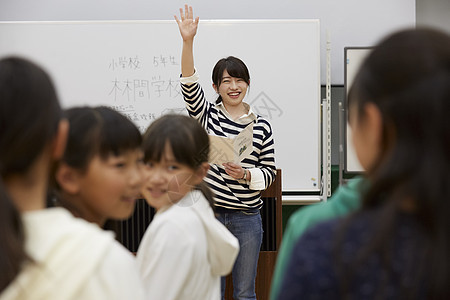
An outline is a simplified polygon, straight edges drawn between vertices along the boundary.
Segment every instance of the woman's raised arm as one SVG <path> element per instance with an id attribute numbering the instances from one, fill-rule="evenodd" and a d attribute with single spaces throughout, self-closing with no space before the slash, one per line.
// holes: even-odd
<path id="1" fill-rule="evenodd" d="M 175 14 L 174 17 L 177 23 L 183 40 L 183 44 L 181 62 L 181 72 L 183 77 L 187 77 L 193 75 L 195 70 L 194 67 L 193 46 L 194 38 L 197 32 L 199 17 L 193 18 L 193 8 L 185 4 L 185 9 L 180 8 L 180 20 Z"/>

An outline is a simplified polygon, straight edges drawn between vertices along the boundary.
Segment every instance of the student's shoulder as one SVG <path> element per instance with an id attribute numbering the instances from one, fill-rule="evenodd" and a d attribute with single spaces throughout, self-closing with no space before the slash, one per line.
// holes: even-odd
<path id="1" fill-rule="evenodd" d="M 330 219 L 319 222 L 309 228 L 300 238 L 299 243 L 307 244 L 308 243 L 314 243 L 317 245 L 328 245 L 336 240 L 334 239 L 338 233 L 343 234 L 341 238 L 345 242 L 356 244 L 364 240 L 366 240 L 372 236 L 370 233 L 374 228 L 377 221 L 376 216 L 378 215 L 373 211 L 359 211 L 350 216 L 330 218 Z"/>
<path id="2" fill-rule="evenodd" d="M 294 253 L 301 251 L 309 252 L 319 256 L 330 251 L 335 236 L 340 223 L 341 219 L 334 218 L 334 219 L 327 220 L 320 222 L 316 223 L 305 230 L 303 234 L 295 241 L 294 246 Z"/>
<path id="3" fill-rule="evenodd" d="M 313 225 L 317 222 L 327 220 L 335 216 L 334 211 L 334 204 L 328 202 L 322 203 L 312 204 L 306 207 L 300 209 L 293 213 L 293 215 L 289 218 L 288 223 L 289 227 L 301 229 L 303 226 L 305 227 Z"/>
<path id="4" fill-rule="evenodd" d="M 192 253 L 200 246 L 196 238 L 199 230 L 199 227 L 192 227 L 190 220 L 192 216 L 188 215 L 177 214 L 168 211 L 156 214 L 146 231 L 143 238 L 140 243 L 137 253 L 137 259 L 141 267 L 150 261 L 161 260 L 162 257 L 167 258 L 170 256 L 184 255 L 188 256 L 188 253 Z"/>
<path id="5" fill-rule="evenodd" d="M 45 255 L 44 251 L 51 252 L 52 247 L 61 251 L 72 248 L 78 248 L 78 258 L 83 260 L 83 252 L 87 257 L 97 255 L 103 259 L 110 257 L 119 258 L 126 263 L 133 260 L 132 254 L 121 244 L 115 240 L 113 233 L 102 229 L 97 225 L 75 217 L 69 212 L 62 208 L 51 208 L 25 217 L 27 226 L 26 228 L 29 233 L 29 242 L 31 245 L 42 244 L 42 241 L 34 240 L 40 238 L 45 235 L 47 246 L 42 248 L 41 252 L 36 255 Z M 77 255 L 72 255 L 71 258 L 75 259 Z"/>
<path id="6" fill-rule="evenodd" d="M 122 260 L 120 261 L 124 264 L 122 265 L 130 265 L 134 268 L 135 260 L 135 256 L 126 248 L 122 244 L 115 240 L 110 244 L 105 260 L 112 260 L 110 261 L 118 260 Z"/>
<path id="7" fill-rule="evenodd" d="M 338 188 L 332 198 L 325 202 L 310 205 L 304 208 L 298 210 L 289 218 L 289 223 L 301 223 L 307 221 L 309 222 L 317 220 L 324 220 L 345 214 L 357 209 L 360 205 L 361 193 L 360 189 L 365 182 L 364 178 L 357 178 L 350 181 L 345 185 Z"/>
<path id="8" fill-rule="evenodd" d="M 140 279 L 138 265 L 135 256 L 118 242 L 114 241 L 114 243 L 110 244 L 108 251 L 105 252 L 100 261 L 95 274 L 90 275 L 90 281 L 86 289 L 87 290 L 91 289 L 94 290 L 99 287 L 103 290 L 102 293 L 110 293 L 110 299 L 144 299 L 144 289 L 141 277 Z"/>
<path id="9" fill-rule="evenodd" d="M 112 232 L 106 232 L 96 225 L 72 216 L 69 212 L 61 208 L 53 208 L 24 214 L 23 218 L 27 236 L 26 247 L 30 257 L 41 265 L 45 265 L 55 276 L 47 276 L 48 286 L 58 286 L 70 294 L 83 291 L 83 296 L 78 299 L 91 299 L 92 295 L 103 296 L 108 295 L 108 299 L 125 299 L 110 296 L 118 294 L 127 297 L 125 293 L 129 289 L 120 284 L 124 280 L 138 281 L 136 286 L 140 286 L 136 264 L 131 253 L 115 240 Z"/>
<path id="10" fill-rule="evenodd" d="M 61 208 L 48 209 L 47 215 L 52 216 L 52 221 L 53 227 L 51 231 L 55 231 L 55 236 L 59 236 L 59 239 L 63 239 L 69 241 L 85 243 L 90 243 L 90 247 L 94 249 L 102 249 L 106 259 L 111 256 L 122 259 L 129 262 L 133 260 L 133 256 L 123 245 L 116 241 L 112 232 L 104 230 L 94 223 L 88 222 L 83 219 L 72 216 L 71 213 Z"/>
<path id="11" fill-rule="evenodd" d="M 192 235 L 192 231 L 196 230 L 202 226 L 201 222 L 191 207 L 184 207 L 176 204 L 171 207 L 165 211 L 161 213 L 156 215 L 149 227 L 152 232 L 155 235 L 161 232 L 170 232 L 174 236 L 176 235 L 181 237 L 185 240 Z"/>
<path id="12" fill-rule="evenodd" d="M 22 217 L 30 242 L 34 242 L 34 239 L 44 235 L 46 241 L 50 243 L 55 242 L 56 244 L 58 240 L 64 240 L 76 242 L 83 239 L 91 239 L 95 245 L 97 240 L 100 244 L 101 243 L 107 240 L 113 240 L 112 235 L 104 231 L 97 225 L 86 221 L 82 219 L 74 217 L 70 212 L 63 208 L 58 207 L 56 208 L 51 208 L 25 213 Z"/>

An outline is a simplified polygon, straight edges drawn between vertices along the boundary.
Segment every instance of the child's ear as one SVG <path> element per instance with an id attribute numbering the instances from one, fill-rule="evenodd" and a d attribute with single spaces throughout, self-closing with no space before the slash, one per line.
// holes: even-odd
<path id="1" fill-rule="evenodd" d="M 80 179 L 81 177 L 79 172 L 65 163 L 61 162 L 57 168 L 55 175 L 56 180 L 59 185 L 61 190 L 71 195 L 77 194 L 80 190 L 81 185 L 80 184 Z"/>
<path id="2" fill-rule="evenodd" d="M 212 86 L 214 90 L 218 93 L 218 88 L 213 82 Z"/>
<path id="3" fill-rule="evenodd" d="M 205 162 L 198 167 L 198 168 L 196 172 L 196 178 L 198 182 L 195 183 L 198 184 L 202 182 L 204 178 L 207 174 L 208 171 L 210 167 L 209 163 Z"/>
<path id="4" fill-rule="evenodd" d="M 372 103 L 367 103 L 364 108 L 366 118 L 366 125 L 370 134 L 368 134 L 368 139 L 370 143 L 373 147 L 377 148 L 381 147 L 383 136 L 383 120 L 381 112 L 377 106 Z"/>
<path id="5" fill-rule="evenodd" d="M 59 122 L 57 132 L 56 134 L 53 142 L 52 155 L 55 160 L 57 160 L 61 159 L 64 154 L 65 149 L 69 131 L 69 122 L 65 119 L 64 119 Z"/>

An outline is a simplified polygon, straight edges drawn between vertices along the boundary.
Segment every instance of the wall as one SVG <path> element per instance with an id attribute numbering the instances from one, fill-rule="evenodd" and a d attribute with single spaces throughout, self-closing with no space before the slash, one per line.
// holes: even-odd
<path id="1" fill-rule="evenodd" d="M 416 26 L 431 26 L 445 31 L 450 33 L 450 0 L 416 0 Z M 333 85 L 331 93 L 332 103 L 332 165 L 339 165 L 339 123 L 338 116 L 339 118 L 338 103 L 344 101 L 345 94 L 344 87 L 339 85 Z M 325 88 L 322 86 L 322 99 L 325 98 Z"/>
<path id="2" fill-rule="evenodd" d="M 397 28 L 414 25 L 415 19 L 415 0 L 383 0 L 371 1 L 349 0 L 281 0 L 277 1 L 261 0 L 230 0 L 224 1 L 192 0 L 188 3 L 193 6 L 196 12 L 203 20 L 220 19 L 319 19 L 321 23 L 321 77 L 322 84 L 326 84 L 326 43 L 328 35 L 331 42 L 332 51 L 331 56 L 332 65 L 331 72 L 331 79 L 333 84 L 343 84 L 343 47 L 348 46 L 364 46 L 371 45 L 387 33 Z M 0 21 L 26 20 L 30 21 L 45 20 L 170 20 L 186 2 L 181 0 L 163 1 L 135 0 L 24 0 L 1 0 Z"/>
<path id="3" fill-rule="evenodd" d="M 441 29 L 450 33 L 450 1 L 446 0 L 416 0 L 416 22 L 417 26 L 432 26 Z"/>

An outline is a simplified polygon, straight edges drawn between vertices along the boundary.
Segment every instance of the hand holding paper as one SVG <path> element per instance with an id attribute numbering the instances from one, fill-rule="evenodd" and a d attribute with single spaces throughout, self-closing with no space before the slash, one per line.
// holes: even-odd
<path id="1" fill-rule="evenodd" d="M 223 163 L 232 162 L 238 164 L 247 156 L 253 151 L 253 122 L 240 133 L 234 139 L 230 138 L 217 136 L 209 135 L 210 141 L 210 146 L 209 163 L 217 164 L 222 165 Z"/>

